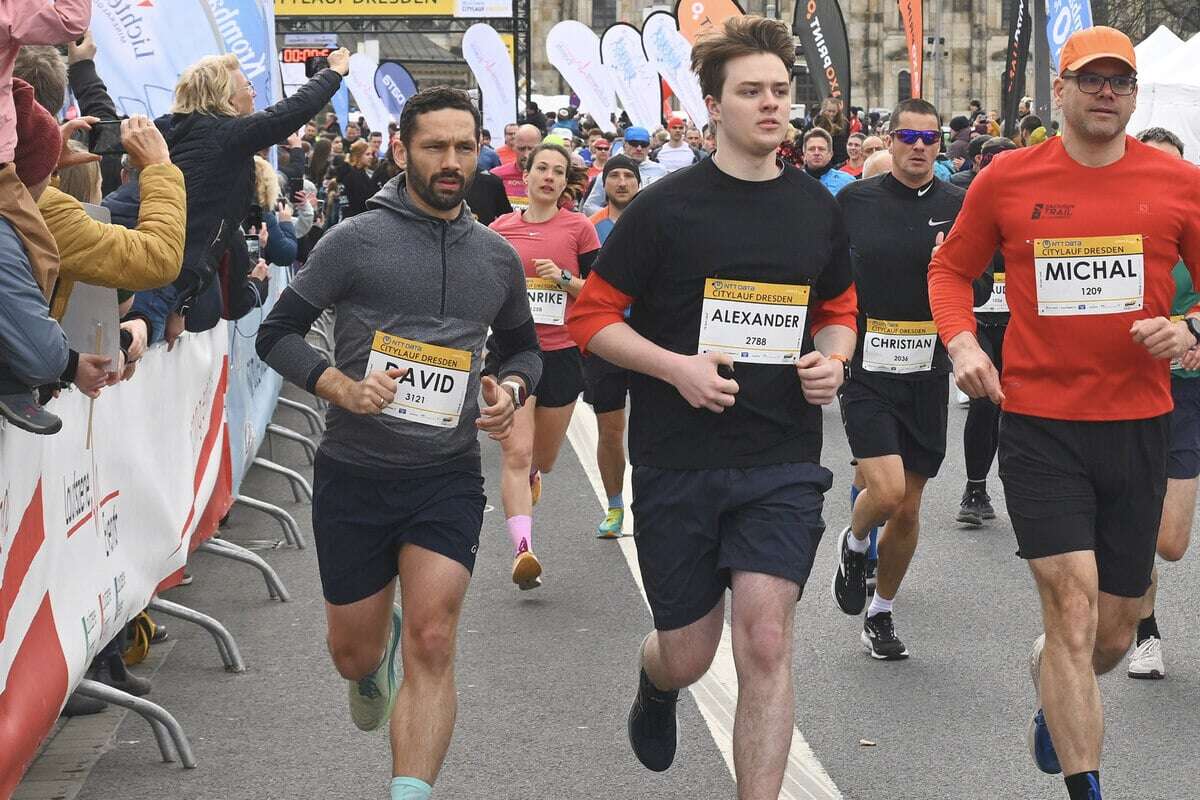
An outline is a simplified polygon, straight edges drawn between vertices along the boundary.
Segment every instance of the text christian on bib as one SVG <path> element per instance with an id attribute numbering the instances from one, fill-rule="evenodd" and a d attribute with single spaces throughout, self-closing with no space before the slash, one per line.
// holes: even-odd
<path id="1" fill-rule="evenodd" d="M 862 367 L 865 371 L 898 374 L 907 374 L 931 370 L 937 337 L 937 330 L 934 321 L 896 321 L 869 319 L 863 345 Z"/>
<path id="2" fill-rule="evenodd" d="M 376 331 L 367 365 L 367 373 L 397 368 L 408 369 L 407 374 L 395 380 L 398 385 L 394 401 L 380 413 L 418 423 L 437 427 L 450 428 L 457 426 L 465 401 L 471 370 L 472 356 L 470 352 L 418 342 Z"/>
<path id="3" fill-rule="evenodd" d="M 767 283 L 708 278 L 705 283 L 697 353 L 718 352 L 727 353 L 739 362 L 766 364 L 792 364 L 800 357 L 806 326 L 810 286 Z"/>

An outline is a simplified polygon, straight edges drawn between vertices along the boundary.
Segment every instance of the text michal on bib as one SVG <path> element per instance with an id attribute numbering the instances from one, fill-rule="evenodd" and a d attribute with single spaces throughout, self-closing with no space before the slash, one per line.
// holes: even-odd
<path id="1" fill-rule="evenodd" d="M 567 291 L 556 281 L 535 277 L 526 277 L 527 294 L 534 323 L 554 325 L 563 325 L 565 321 L 565 310 L 567 302 Z"/>
<path id="2" fill-rule="evenodd" d="M 397 368 L 408 369 L 407 373 L 396 380 L 398 385 L 394 402 L 380 412 L 399 418 L 437 427 L 451 428 L 457 426 L 465 402 L 473 355 L 469 352 L 419 342 L 376 331 L 367 365 L 367 373 Z"/>
<path id="3" fill-rule="evenodd" d="M 862 367 L 865 371 L 898 374 L 906 374 L 931 370 L 937 337 L 937 330 L 934 321 L 893 321 L 868 319 L 863 345 L 863 356 Z"/>
<path id="4" fill-rule="evenodd" d="M 993 284 L 991 293 L 987 301 L 973 310 L 977 312 L 988 313 L 1008 313 L 1009 309 L 1006 294 L 1006 288 L 1005 273 L 994 273 L 993 278 Z"/>
<path id="5" fill-rule="evenodd" d="M 763 283 L 710 278 L 706 279 L 698 344 L 698 353 L 721 352 L 731 355 L 735 361 L 765 364 L 792 364 L 800 357 L 804 337 L 810 292 L 810 286 Z"/>
<path id="6" fill-rule="evenodd" d="M 1039 316 L 1111 314 L 1139 310 L 1143 307 L 1144 279 L 1143 243 L 1141 234 L 1106 237 L 1087 237 L 1075 239 L 1039 239 L 1033 241 L 1038 309 Z"/>

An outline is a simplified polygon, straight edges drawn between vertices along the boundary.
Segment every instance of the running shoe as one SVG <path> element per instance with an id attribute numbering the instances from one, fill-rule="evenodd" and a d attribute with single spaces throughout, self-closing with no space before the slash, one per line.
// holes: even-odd
<path id="1" fill-rule="evenodd" d="M 981 526 L 984 520 L 990 520 L 995 518 L 995 513 L 991 503 L 990 497 L 984 488 L 968 485 L 964 491 L 956 521 L 973 526 Z"/>
<path id="2" fill-rule="evenodd" d="M 895 634 L 893 618 L 891 612 L 881 612 L 873 616 L 865 617 L 863 631 L 859 637 L 873 659 L 894 661 L 907 659 L 909 655 L 907 649 Z"/>
<path id="3" fill-rule="evenodd" d="M 649 770 L 663 772 L 671 766 L 677 749 L 678 737 L 676 708 L 679 690 L 663 691 L 654 686 L 643 669 L 640 673 L 638 693 L 631 707 L 628 718 L 628 736 L 632 748 L 639 761 Z"/>
<path id="4" fill-rule="evenodd" d="M 1044 633 L 1035 642 L 1030 658 L 1030 674 L 1034 685 L 1037 698 L 1037 709 L 1027 728 L 1027 743 L 1031 756 L 1039 770 L 1047 774 L 1061 774 L 1061 768 L 1044 715 L 1040 699 L 1040 669 L 1045 640 Z"/>
<path id="5" fill-rule="evenodd" d="M 536 506 L 540 499 L 542 492 L 542 477 L 539 469 L 530 475 L 531 505 Z"/>
<path id="6" fill-rule="evenodd" d="M 848 525 L 840 532 L 837 545 L 839 556 L 838 567 L 834 575 L 831 588 L 835 600 L 842 611 L 850 616 L 862 613 L 866 604 L 866 554 L 853 552 L 848 546 L 848 537 L 852 535 Z"/>
<path id="7" fill-rule="evenodd" d="M 605 519 L 598 527 L 596 537 L 600 539 L 617 539 L 622 535 L 624 512 L 624 508 L 610 508 L 607 512 Z"/>
<path id="8" fill-rule="evenodd" d="M 382 661 L 372 673 L 356 681 L 348 681 L 348 695 L 352 721 L 361 731 L 375 731 L 390 719 L 398 691 L 401 660 L 398 655 L 401 638 L 401 612 L 399 606 L 393 606 L 392 628 L 389 646 Z"/>
<path id="9" fill-rule="evenodd" d="M 1162 654 L 1161 640 L 1157 637 L 1150 636 L 1137 645 L 1130 657 L 1128 668 L 1128 677 L 1136 679 L 1161 679 L 1165 677 L 1165 669 Z"/>
<path id="10" fill-rule="evenodd" d="M 537 588 L 542 585 L 540 577 L 543 570 L 539 560 L 526 546 L 515 557 L 512 570 L 512 580 L 520 590 L 525 591 Z"/>
<path id="11" fill-rule="evenodd" d="M 865 569 L 865 583 L 868 596 L 874 596 L 876 590 L 877 578 L 878 559 L 867 558 Z"/>

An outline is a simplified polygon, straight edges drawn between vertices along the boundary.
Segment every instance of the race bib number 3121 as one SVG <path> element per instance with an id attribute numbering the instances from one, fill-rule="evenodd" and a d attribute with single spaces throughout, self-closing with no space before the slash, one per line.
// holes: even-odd
<path id="1" fill-rule="evenodd" d="M 470 352 L 423 343 L 376 331 L 367 365 L 367 372 L 401 368 L 409 371 L 397 380 L 398 385 L 394 402 L 380 413 L 418 423 L 437 427 L 450 428 L 457 426 L 464 405 L 471 371 L 472 356 Z"/>
<path id="2" fill-rule="evenodd" d="M 1089 315 L 1123 313 L 1143 308 L 1144 278 L 1143 243 L 1141 234 L 1106 237 L 1087 237 L 1075 239 L 1038 239 L 1033 241 L 1038 313 L 1042 316 Z"/>
<path id="3" fill-rule="evenodd" d="M 765 364 L 791 364 L 799 357 L 803 343 L 810 290 L 810 286 L 777 284 L 709 278 L 705 285 L 697 353 L 722 352 L 731 355 L 735 361 Z"/>

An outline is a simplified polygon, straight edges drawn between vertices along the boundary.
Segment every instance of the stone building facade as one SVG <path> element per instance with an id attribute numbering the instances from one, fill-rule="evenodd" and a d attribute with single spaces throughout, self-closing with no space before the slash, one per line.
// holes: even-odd
<path id="1" fill-rule="evenodd" d="M 1000 85 L 1008 34 L 1008 3 L 1001 0 L 925 0 L 923 9 L 926 46 L 922 95 L 943 110 L 945 119 L 965 111 L 969 98 L 979 98 L 987 109 L 1000 110 Z M 911 86 L 905 39 L 896 0 L 841 0 L 847 23 L 851 54 L 851 100 L 854 105 L 869 108 L 891 108 Z M 591 25 L 599 35 L 613 21 L 627 21 L 639 26 L 645 14 L 660 8 L 670 11 L 673 6 L 646 0 L 533 0 L 534 59 L 533 68 L 536 91 L 543 94 L 569 93 L 556 70 L 546 61 L 545 35 L 561 19 L 576 19 Z M 791 22 L 795 0 L 742 0 L 747 12 L 775 16 Z M 797 102 L 814 102 L 809 83 L 802 74 L 796 82 Z M 1026 94 L 1033 94 L 1032 57 L 1026 79 Z M 945 42 L 938 48 L 931 38 Z M 803 58 L 796 60 L 803 73 Z"/>

